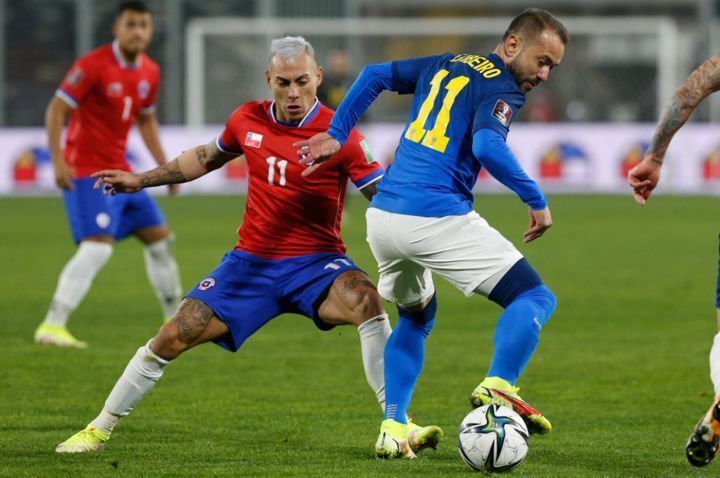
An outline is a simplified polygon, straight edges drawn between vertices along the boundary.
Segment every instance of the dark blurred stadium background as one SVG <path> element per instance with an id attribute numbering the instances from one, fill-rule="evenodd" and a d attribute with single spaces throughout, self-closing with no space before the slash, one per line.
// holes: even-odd
<path id="1" fill-rule="evenodd" d="M 516 0 L 312 0 L 148 0 L 154 14 L 155 34 L 148 52 L 163 68 L 158 114 L 165 127 L 161 136 L 171 158 L 184 148 L 211 138 L 235 107 L 248 100 L 269 98 L 263 75 L 270 39 L 287 34 L 302 34 L 315 45 L 319 62 L 325 67 L 325 81 L 318 92 L 326 105 L 335 106 L 363 64 L 452 51 L 484 54 L 492 50 L 511 17 L 530 4 Z M 515 122 L 509 141 L 524 167 L 551 192 L 625 192 L 624 173 L 641 158 L 660 110 L 682 79 L 720 46 L 720 0 L 545 0 L 534 5 L 551 11 L 568 24 L 572 37 L 563 63 L 551 76 L 550 81 L 533 91 Z M 54 193 L 42 126 L 45 106 L 75 58 L 110 39 L 117 2 L 106 0 L 0 0 L 0 179 L 0 195 Z M 720 120 L 720 98 L 711 98 L 697 109 L 692 124 L 681 132 L 668 153 L 671 160 L 659 192 L 720 193 L 720 144 L 715 139 L 715 123 Z M 388 94 L 368 111 L 361 126 L 380 161 L 389 162 L 407 110 L 407 98 Z M 242 165 L 220 176 L 185 187 L 185 192 L 244 190 Z M 153 165 L 140 141 L 131 137 L 130 149 L 139 170 Z M 503 190 L 489 178 L 479 183 L 478 192 Z"/>

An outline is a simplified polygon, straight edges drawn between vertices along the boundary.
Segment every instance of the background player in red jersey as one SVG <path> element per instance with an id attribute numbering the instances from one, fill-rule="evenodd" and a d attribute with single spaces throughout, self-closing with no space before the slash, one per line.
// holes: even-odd
<path id="1" fill-rule="evenodd" d="M 292 144 L 327 129 L 334 112 L 318 102 L 315 92 L 322 79 L 322 70 L 316 64 L 312 46 L 299 36 L 273 40 L 266 79 L 275 101 L 251 101 L 233 112 L 220 136 L 211 142 L 186 151 L 170 163 L 147 172 L 134 174 L 119 170 L 100 171 L 93 175 L 109 194 L 137 192 L 146 187 L 190 181 L 218 168 L 239 155 L 245 155 L 249 172 L 248 195 L 243 223 L 238 231 L 239 239 L 234 249 L 226 254 L 217 268 L 188 293 L 172 321 L 164 325 L 155 337 L 137 351 L 110 394 L 100 415 L 85 428 L 58 446 L 56 452 L 84 452 L 102 449 L 119 418 L 128 414 L 145 394 L 151 390 L 170 361 L 195 346 L 212 340 L 230 351 L 236 351 L 248 337 L 276 316 L 288 312 L 310 317 L 322 331 L 338 325 L 352 324 L 358 327 L 366 377 L 384 409 L 383 350 L 391 330 L 382 300 L 367 275 L 346 256 L 340 233 L 340 221 L 348 178 L 369 198 L 375 193 L 377 183 L 383 173 L 381 166 L 373 160 L 363 138 L 353 130 L 345 146 L 338 153 L 332 166 L 323 168 L 310 178 L 302 177 L 303 166 Z M 420 427 L 413 424 L 409 443 L 415 450 L 436 445 L 443 433 L 436 427 Z"/>
<path id="2" fill-rule="evenodd" d="M 113 29 L 115 40 L 112 44 L 100 47 L 77 60 L 56 92 L 47 109 L 46 120 L 50 151 L 57 184 L 63 192 L 65 206 L 74 241 L 79 244 L 78 250 L 62 271 L 51 305 L 43 322 L 34 333 L 36 342 L 61 346 L 85 348 L 86 344 L 72 336 L 66 327 L 69 314 L 76 308 L 87 293 L 96 275 L 112 254 L 112 242 L 133 234 L 143 242 L 147 274 L 159 300 L 165 317 L 169 318 L 177 308 L 181 292 L 178 270 L 171 252 L 171 234 L 157 205 L 145 192 L 135 196 L 107 197 L 92 188 L 94 181 L 89 174 L 100 169 L 113 168 L 130 171 L 126 158 L 126 142 L 129 129 L 137 121 L 143 140 L 159 165 L 166 162 L 158 134 L 158 123 L 155 113 L 155 101 L 159 80 L 159 66 L 143 53 L 152 35 L 152 18 L 144 2 L 132 1 L 121 4 Z M 64 152 L 61 147 L 61 136 L 65 119 L 70 116 Z M 171 185 L 171 193 L 178 186 Z"/>

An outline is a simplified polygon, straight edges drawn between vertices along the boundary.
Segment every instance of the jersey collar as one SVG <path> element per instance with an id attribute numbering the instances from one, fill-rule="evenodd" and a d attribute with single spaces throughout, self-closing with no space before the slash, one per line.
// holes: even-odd
<path id="1" fill-rule="evenodd" d="M 316 115 L 319 110 L 320 103 L 317 96 L 313 105 L 303 118 L 299 122 L 295 123 L 291 123 L 278 120 L 275 116 L 274 111 L 275 101 L 272 101 L 269 107 L 269 114 L 273 122 L 282 125 L 287 126 L 300 127 L 305 125 L 311 121 Z"/>
<path id="2" fill-rule="evenodd" d="M 133 63 L 129 63 L 125 61 L 120 51 L 119 43 L 116 39 L 112 43 L 112 50 L 115 58 L 117 62 L 122 68 L 131 69 L 135 69 L 141 67 L 142 58 L 142 54 L 138 54 L 137 60 Z"/>

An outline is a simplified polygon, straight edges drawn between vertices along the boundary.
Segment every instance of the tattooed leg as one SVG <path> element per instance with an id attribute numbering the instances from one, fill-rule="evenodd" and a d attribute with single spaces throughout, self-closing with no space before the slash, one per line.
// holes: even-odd
<path id="1" fill-rule="evenodd" d="M 109 395 L 101 412 L 90 424 L 109 436 L 120 418 L 130 413 L 138 402 L 152 389 L 163 374 L 165 367 L 185 350 L 227 333 L 228 329 L 213 313 L 211 309 L 198 299 L 185 298 L 172 321 L 163 325 L 156 337 L 145 345 L 139 348 Z"/>
<path id="2" fill-rule="evenodd" d="M 353 324 L 357 326 L 371 318 L 384 313 L 383 300 L 379 295 L 375 286 L 363 272 L 358 270 L 350 270 L 337 277 L 328 291 L 328 295 L 318 309 L 318 313 L 323 322 L 333 325 Z"/>
<path id="3" fill-rule="evenodd" d="M 216 317 L 211 309 L 201 301 L 193 298 L 185 298 L 171 321 L 163 325 L 156 337 L 152 340 L 151 347 L 154 353 L 166 360 L 172 360 L 188 349 L 221 336 L 228 332 L 227 326 Z"/>
<path id="4" fill-rule="evenodd" d="M 352 270 L 344 273 L 337 277 L 328 292 L 328 296 L 318 309 L 319 317 L 325 322 L 333 325 L 348 324 L 357 325 L 360 338 L 363 365 L 367 380 L 374 392 L 382 410 L 385 406 L 384 363 L 383 354 L 386 342 L 392 331 L 384 306 L 383 302 L 374 285 L 364 273 L 358 270 Z"/>

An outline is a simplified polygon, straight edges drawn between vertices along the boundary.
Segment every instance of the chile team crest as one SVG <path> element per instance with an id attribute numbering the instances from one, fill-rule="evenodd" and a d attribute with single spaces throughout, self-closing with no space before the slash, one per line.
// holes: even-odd
<path id="1" fill-rule="evenodd" d="M 138 83 L 137 87 L 138 95 L 141 100 L 145 100 L 148 98 L 150 91 L 151 87 L 149 82 L 147 80 L 143 79 Z"/>
<path id="2" fill-rule="evenodd" d="M 209 289 L 215 286 L 215 279 L 211 277 L 206 277 L 206 278 L 202 280 L 198 286 L 198 290 L 204 291 Z"/>

